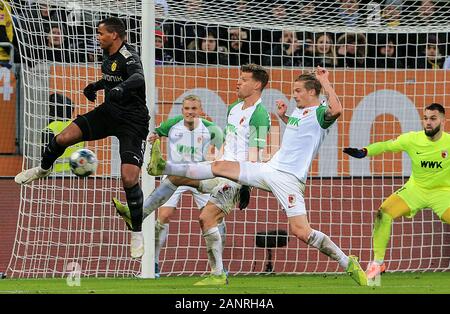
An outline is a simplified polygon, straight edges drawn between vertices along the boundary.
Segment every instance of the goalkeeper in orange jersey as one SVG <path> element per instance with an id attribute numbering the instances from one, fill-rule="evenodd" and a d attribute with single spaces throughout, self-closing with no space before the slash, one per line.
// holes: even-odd
<path id="1" fill-rule="evenodd" d="M 442 105 L 433 103 L 425 108 L 423 119 L 423 131 L 411 132 L 401 135 L 394 140 L 374 143 L 362 149 L 352 148 L 344 148 L 344 152 L 355 158 L 363 158 L 367 156 L 374 156 L 386 152 L 398 152 L 403 151 L 408 154 L 412 162 L 412 173 L 407 183 L 385 200 L 381 205 L 376 218 L 373 233 L 374 260 L 369 265 L 367 271 L 367 279 L 373 279 L 385 270 L 384 258 L 390 236 L 392 221 L 397 218 L 403 216 L 411 218 L 424 208 L 431 208 L 443 222 L 450 224 L 450 134 L 443 131 L 445 120 L 445 111 Z"/>

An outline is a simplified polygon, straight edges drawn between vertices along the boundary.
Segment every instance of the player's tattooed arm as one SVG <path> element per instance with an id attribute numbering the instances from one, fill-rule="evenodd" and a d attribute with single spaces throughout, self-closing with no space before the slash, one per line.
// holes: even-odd
<path id="1" fill-rule="evenodd" d="M 325 68 L 317 67 L 316 73 L 316 77 L 320 82 L 322 86 L 324 93 L 328 100 L 328 104 L 329 106 L 325 114 L 325 120 L 335 120 L 341 115 L 342 111 L 342 106 L 340 101 L 337 95 L 328 78 L 329 73 Z"/>

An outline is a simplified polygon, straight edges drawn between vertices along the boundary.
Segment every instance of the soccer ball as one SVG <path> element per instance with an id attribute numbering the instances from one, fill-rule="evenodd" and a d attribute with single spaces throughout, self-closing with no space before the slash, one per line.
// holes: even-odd
<path id="1" fill-rule="evenodd" d="M 70 163 L 71 171 L 76 175 L 80 177 L 86 177 L 92 174 L 94 174 L 97 168 L 98 162 L 97 158 L 95 153 L 88 149 L 84 148 L 85 149 L 80 149 L 71 154 L 69 162 Z"/>

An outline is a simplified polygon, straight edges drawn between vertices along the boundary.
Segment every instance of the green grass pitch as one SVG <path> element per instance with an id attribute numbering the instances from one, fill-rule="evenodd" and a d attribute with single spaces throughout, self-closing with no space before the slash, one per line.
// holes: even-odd
<path id="1" fill-rule="evenodd" d="M 158 279 L 111 279 L 81 278 L 81 286 L 68 286 L 65 278 L 53 279 L 8 279 L 0 280 L 0 294 L 11 294 L 15 293 L 24 294 L 122 294 L 126 293 L 147 294 L 321 294 L 325 293 L 338 294 L 395 294 L 399 293 L 410 294 L 450 294 L 450 272 L 439 272 L 435 273 L 427 272 L 425 273 L 386 273 L 381 278 L 381 286 L 375 287 L 360 287 L 349 277 L 345 275 L 324 274 L 310 275 L 270 275 L 248 276 L 231 276 L 229 285 L 221 287 L 201 287 L 192 285 L 199 280 L 199 276 L 185 277 L 162 277 Z"/>

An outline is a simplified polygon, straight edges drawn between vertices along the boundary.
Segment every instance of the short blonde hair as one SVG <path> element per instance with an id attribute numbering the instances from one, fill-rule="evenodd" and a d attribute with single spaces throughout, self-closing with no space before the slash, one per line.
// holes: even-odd
<path id="1" fill-rule="evenodd" d="M 200 105 L 202 105 L 200 97 L 199 97 L 196 95 L 192 94 L 185 96 L 182 103 L 184 104 L 187 101 L 195 101 L 199 102 Z"/>

